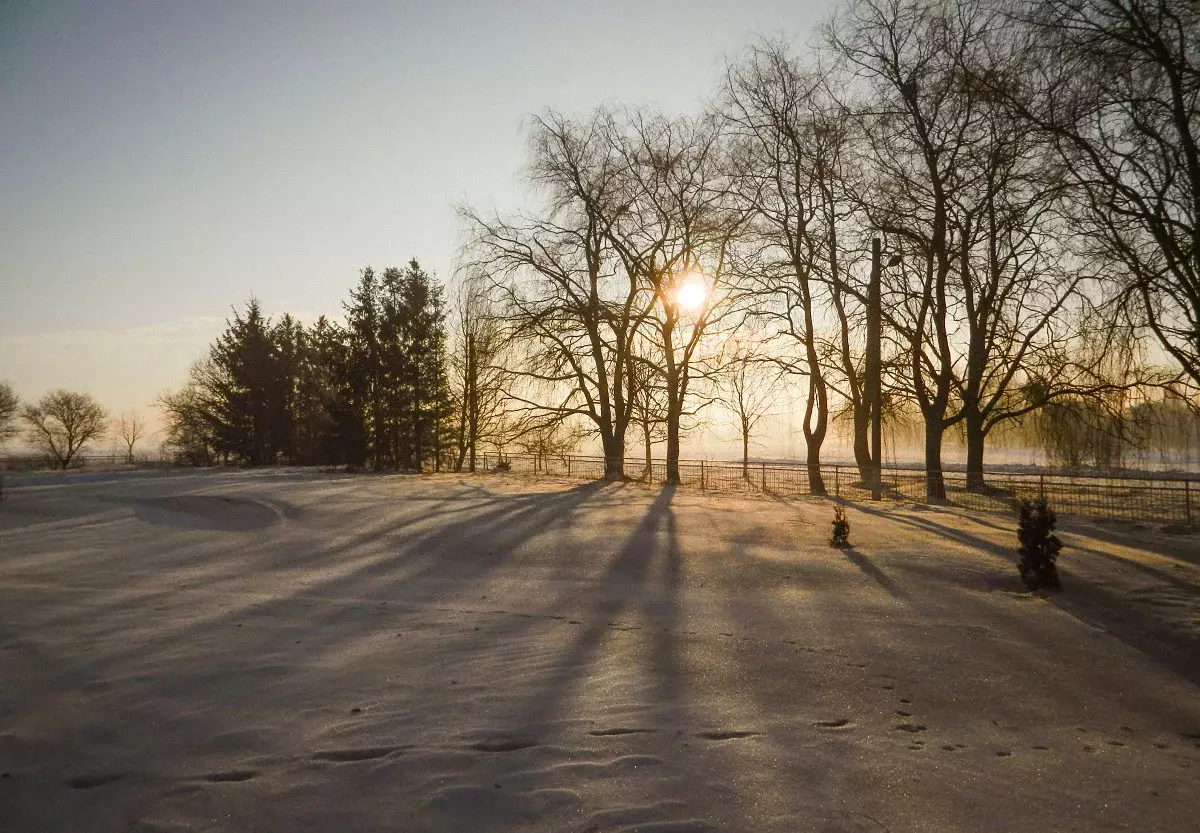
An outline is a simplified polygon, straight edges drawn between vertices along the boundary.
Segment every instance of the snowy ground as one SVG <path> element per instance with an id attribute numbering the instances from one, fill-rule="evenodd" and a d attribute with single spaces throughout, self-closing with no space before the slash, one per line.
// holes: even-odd
<path id="1" fill-rule="evenodd" d="M 1126 527 L 1066 523 L 1063 596 L 1045 601 L 1022 592 L 1013 564 L 1011 519 L 907 506 L 849 512 L 853 550 L 828 548 L 829 504 L 598 484 L 583 485 L 477 476 L 376 477 L 290 472 L 25 476 L 0 508 L 0 831 L 605 831 L 687 833 L 694 831 L 1195 830 L 1200 807 L 1200 538 Z"/>

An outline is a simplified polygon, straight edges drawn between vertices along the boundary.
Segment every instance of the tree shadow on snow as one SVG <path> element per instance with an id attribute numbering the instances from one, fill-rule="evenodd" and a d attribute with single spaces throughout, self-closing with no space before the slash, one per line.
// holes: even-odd
<path id="1" fill-rule="evenodd" d="M 1169 628 L 1151 611 L 1135 606 L 1131 595 L 1116 588 L 1088 581 L 1081 569 L 1072 569 L 1071 558 L 1072 548 L 1068 546 L 1058 567 L 1063 576 L 1064 592 L 1043 595 L 1047 601 L 1090 626 L 1100 628 L 1126 644 L 1146 654 L 1163 667 L 1196 685 L 1200 685 L 1200 665 L 1196 661 L 1195 641 Z M 978 572 L 968 573 L 955 566 L 911 565 L 905 569 L 951 584 L 978 590 L 1022 590 L 1015 576 L 1018 557 L 1015 536 L 1013 545 L 1005 546 L 930 518 L 905 517 L 861 506 L 859 511 L 997 556 L 1012 565 L 1011 572 L 997 573 L 995 580 L 979 577 Z M 1195 585 L 1164 572 L 1113 554 L 1086 547 L 1075 547 L 1073 551 L 1102 557 L 1147 574 L 1187 592 L 1195 592 Z"/>

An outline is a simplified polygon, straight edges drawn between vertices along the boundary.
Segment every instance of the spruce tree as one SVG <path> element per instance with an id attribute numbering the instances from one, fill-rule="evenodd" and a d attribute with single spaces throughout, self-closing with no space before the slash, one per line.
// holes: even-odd
<path id="1" fill-rule="evenodd" d="M 1022 579 L 1030 590 L 1047 589 L 1058 591 L 1061 587 L 1056 565 L 1057 556 L 1062 547 L 1061 541 L 1052 533 L 1056 525 L 1056 515 L 1049 507 L 1044 496 L 1039 496 L 1035 501 L 1022 500 L 1020 506 L 1018 537 L 1021 545 L 1018 567 Z"/>
<path id="2" fill-rule="evenodd" d="M 234 317 L 210 349 L 211 372 L 206 377 L 207 397 L 212 404 L 211 412 L 218 451 L 252 465 L 258 465 L 275 462 L 281 449 L 280 425 L 285 422 L 285 381 L 278 348 L 272 336 L 270 320 L 264 316 L 257 298 L 251 298 L 243 315 L 234 310 Z"/>
<path id="3" fill-rule="evenodd" d="M 373 460 L 375 441 L 380 433 L 378 423 L 380 419 L 377 397 L 380 386 L 381 365 L 379 347 L 379 288 L 372 268 L 363 268 L 358 288 L 351 291 L 351 300 L 346 305 L 345 360 L 342 379 L 345 395 L 345 411 L 342 422 L 342 432 L 347 463 L 362 467 Z"/>

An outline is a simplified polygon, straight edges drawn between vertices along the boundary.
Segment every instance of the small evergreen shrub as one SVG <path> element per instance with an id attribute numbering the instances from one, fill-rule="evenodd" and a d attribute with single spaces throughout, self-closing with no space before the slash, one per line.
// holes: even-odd
<path id="1" fill-rule="evenodd" d="M 1061 585 L 1056 566 L 1056 559 L 1062 547 L 1061 541 L 1053 534 L 1056 524 L 1056 516 L 1042 495 L 1035 500 L 1021 500 L 1018 535 L 1021 545 L 1018 567 L 1022 580 L 1030 590 L 1047 589 L 1058 591 Z"/>
<path id="2" fill-rule="evenodd" d="M 834 509 L 834 519 L 832 523 L 832 533 L 830 544 L 833 547 L 843 548 L 849 546 L 849 541 L 850 525 L 845 516 L 844 507 L 839 504 L 835 504 Z"/>

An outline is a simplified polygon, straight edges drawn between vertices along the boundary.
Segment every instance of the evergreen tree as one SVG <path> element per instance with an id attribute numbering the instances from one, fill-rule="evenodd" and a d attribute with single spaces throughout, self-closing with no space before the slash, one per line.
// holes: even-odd
<path id="1" fill-rule="evenodd" d="M 351 291 L 351 300 L 346 306 L 345 361 L 342 380 L 345 386 L 345 410 L 343 422 L 343 439 L 347 463 L 363 467 L 371 458 L 381 432 L 380 415 L 376 406 L 380 382 L 381 363 L 378 337 L 379 333 L 379 287 L 372 269 L 368 267 L 362 271 L 358 288 Z"/>
<path id="2" fill-rule="evenodd" d="M 340 463 L 346 459 L 341 436 L 346 409 L 343 387 L 339 384 L 344 365 L 344 331 L 322 315 L 313 326 L 302 332 L 303 344 L 303 359 L 297 384 L 296 406 L 299 455 L 298 463 Z"/>
<path id="3" fill-rule="evenodd" d="M 252 465 L 276 462 L 281 448 L 282 433 L 285 429 L 287 400 L 285 394 L 286 383 L 279 349 L 273 337 L 270 320 L 263 315 L 259 302 L 254 297 L 248 302 L 244 315 L 234 311 L 234 318 L 210 349 L 211 374 L 207 380 L 209 398 L 215 406 L 211 413 L 218 450 Z"/>
<path id="4" fill-rule="evenodd" d="M 445 350 L 445 313 L 441 287 L 439 287 L 414 259 L 408 264 L 402 285 L 404 335 L 402 339 L 407 356 L 407 391 L 409 410 L 407 429 L 408 439 L 405 449 L 410 467 L 420 472 L 425 460 L 440 454 L 443 424 L 450 411 L 444 358 Z"/>
<path id="5" fill-rule="evenodd" d="M 1018 568 L 1022 579 L 1030 590 L 1046 589 L 1058 591 L 1062 589 L 1057 570 L 1056 561 L 1063 544 L 1053 533 L 1056 525 L 1056 515 L 1049 506 L 1044 496 L 1040 496 L 1035 500 L 1022 500 L 1019 507 L 1019 521 L 1018 536 L 1020 543 L 1020 557 Z"/>
<path id="6" fill-rule="evenodd" d="M 379 276 L 369 267 L 364 269 L 346 307 L 345 327 L 321 318 L 308 329 L 288 313 L 273 324 L 253 297 L 210 347 L 208 359 L 193 366 L 186 388 L 159 400 L 168 419 L 170 443 L 189 458 L 204 463 L 215 457 L 254 465 L 338 463 L 382 468 L 421 470 L 430 458 L 438 459 L 451 409 L 444 366 L 445 330 L 441 287 L 413 260 L 404 269 L 388 268 Z"/>

